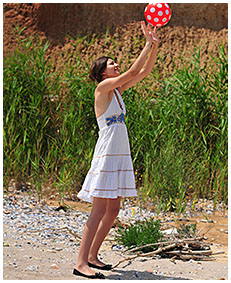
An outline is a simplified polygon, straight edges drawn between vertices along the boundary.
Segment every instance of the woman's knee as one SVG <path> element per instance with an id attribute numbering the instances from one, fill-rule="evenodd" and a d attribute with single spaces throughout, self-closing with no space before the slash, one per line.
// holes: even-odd
<path id="1" fill-rule="evenodd" d="M 91 213 L 91 216 L 101 219 L 104 217 L 105 213 L 106 213 L 107 203 L 104 199 L 94 198 L 93 205 Z"/>
<path id="2" fill-rule="evenodd" d="M 110 201 L 108 204 L 106 212 L 106 215 L 111 218 L 116 218 L 118 216 L 120 209 L 120 199 L 116 200 L 118 201 L 114 200 L 116 201 Z"/>
<path id="3" fill-rule="evenodd" d="M 106 213 L 108 217 L 109 216 L 111 218 L 116 218 L 118 216 L 120 209 L 120 207 L 115 208 L 107 209 Z"/>

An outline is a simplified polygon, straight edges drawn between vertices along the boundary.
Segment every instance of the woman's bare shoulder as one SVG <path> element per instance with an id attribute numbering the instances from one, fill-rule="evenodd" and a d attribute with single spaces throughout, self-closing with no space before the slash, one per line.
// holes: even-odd
<path id="1" fill-rule="evenodd" d="M 96 98 L 97 97 L 107 96 L 109 93 L 108 93 L 102 90 L 99 86 L 100 85 L 98 85 L 95 90 L 95 94 L 94 92 Z"/>
<path id="2" fill-rule="evenodd" d="M 112 99 L 113 93 L 111 92 L 107 93 L 96 89 L 95 92 L 95 113 L 97 118 L 103 114 L 106 110 Z"/>

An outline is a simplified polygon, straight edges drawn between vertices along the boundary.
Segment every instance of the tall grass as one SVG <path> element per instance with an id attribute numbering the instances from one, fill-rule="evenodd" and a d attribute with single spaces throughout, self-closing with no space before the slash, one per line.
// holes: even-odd
<path id="1" fill-rule="evenodd" d="M 127 117 L 135 165 L 141 166 L 136 168 L 144 177 L 143 186 L 140 191 L 144 197 L 150 196 L 157 208 L 181 211 L 184 207 L 184 201 L 189 194 L 191 198 L 218 198 L 227 202 L 227 130 L 228 118 L 227 114 L 228 102 L 228 67 L 224 47 L 220 47 L 220 57 L 213 60 L 207 69 L 201 70 L 200 65 L 200 51 L 194 53 L 188 65 L 184 59 L 185 67 L 176 71 L 173 76 L 164 80 L 157 94 L 157 103 L 151 104 L 148 96 L 144 99 L 132 90 L 127 93 L 128 117 Z"/>
<path id="2" fill-rule="evenodd" d="M 166 210 L 183 211 L 188 196 L 195 200 L 201 197 L 214 199 L 214 207 L 218 201 L 227 201 L 227 80 L 228 70 L 226 51 L 221 46 L 219 58 L 212 58 L 206 69 L 200 70 L 200 51 L 195 51 L 189 62 L 185 59 L 184 63 L 185 67 L 179 70 L 161 82 L 161 86 L 155 90 L 148 86 L 140 93 L 137 88 L 128 89 L 124 94 L 124 98 L 127 108 L 127 115 L 126 119 L 130 140 L 133 160 L 136 173 L 140 200 L 144 202 L 151 199 L 156 210 Z M 24 41 L 19 41 L 18 46 L 14 53 L 4 58 L 4 186 L 12 177 L 19 181 L 31 181 L 35 185 L 39 198 L 43 195 L 48 185 L 57 191 L 62 202 L 66 193 L 76 192 L 80 189 L 90 165 L 97 137 L 98 130 L 94 114 L 94 93 L 95 85 L 87 81 L 89 65 L 76 53 L 71 63 L 66 62 L 61 74 L 55 70 L 52 60 L 47 55 L 48 43 L 42 43 L 32 38 Z M 157 103 L 152 104 L 153 92 Z M 91 45 L 91 41 L 85 44 Z"/>
<path id="3" fill-rule="evenodd" d="M 40 181 L 40 174 L 47 170 L 47 173 L 53 169 L 46 159 L 49 154 L 50 142 L 51 138 L 55 139 L 56 129 L 51 117 L 58 108 L 58 103 L 54 103 L 51 98 L 59 91 L 59 75 L 51 72 L 51 64 L 45 55 L 48 47 L 47 43 L 43 45 L 39 42 L 33 43 L 32 38 L 20 44 L 15 52 L 4 60 L 4 156 L 4 177 L 14 177 L 20 181 L 27 179 L 30 175 L 35 180 Z"/>

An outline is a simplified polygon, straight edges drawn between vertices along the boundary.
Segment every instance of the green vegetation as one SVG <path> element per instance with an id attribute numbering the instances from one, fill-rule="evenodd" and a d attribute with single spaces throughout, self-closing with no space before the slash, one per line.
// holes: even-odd
<path id="1" fill-rule="evenodd" d="M 223 48 L 220 48 L 220 58 L 214 59 L 208 69 L 200 70 L 200 52 L 194 52 L 192 61 L 183 68 L 178 70 L 171 76 L 162 81 L 162 85 L 157 94 L 158 98 L 156 104 L 150 104 L 150 98 L 140 98 L 133 90 L 129 90 L 127 96 L 128 113 L 127 117 L 132 149 L 134 158 L 134 163 L 143 176 L 143 187 L 140 191 L 144 197 L 150 196 L 157 210 L 161 209 L 182 212 L 188 195 L 195 200 L 199 197 L 206 198 L 213 198 L 215 203 L 217 199 L 227 201 L 227 153 L 228 97 L 228 83 L 227 79 L 228 71 L 227 59 Z M 152 93 L 151 88 L 147 93 Z"/>
<path id="2" fill-rule="evenodd" d="M 148 201 L 152 201 L 155 210 L 183 212 L 188 198 L 192 199 L 194 204 L 199 198 L 213 199 L 215 208 L 218 201 L 228 202 L 228 137 L 227 133 L 228 121 L 228 71 L 227 52 L 222 45 L 219 49 L 220 56 L 209 61 L 206 67 L 201 69 L 200 50 L 195 50 L 190 59 L 182 58 L 184 66 L 161 80 L 156 88 L 148 82 L 141 91 L 135 87 L 126 91 L 123 95 L 127 110 L 126 122 L 128 129 L 140 203 L 144 204 Z M 58 191 L 62 203 L 66 193 L 79 191 L 90 165 L 98 133 L 98 129 L 94 113 L 94 84 L 88 82 L 88 72 L 90 67 L 81 52 L 77 52 L 73 55 L 67 54 L 67 62 L 59 73 L 55 68 L 52 60 L 47 54 L 48 45 L 32 38 L 18 42 L 18 46 L 14 53 L 4 58 L 4 184 L 6 188 L 11 178 L 34 184 L 40 198 L 48 188 Z M 84 43 L 89 48 L 95 39 L 81 38 L 73 44 Z M 159 70 L 155 70 L 151 75 L 154 81 Z M 152 103 L 152 99 L 156 99 L 156 103 Z"/>
<path id="3" fill-rule="evenodd" d="M 160 220 L 154 221 L 153 219 L 147 220 L 147 219 L 143 222 L 138 221 L 134 224 L 130 224 L 128 228 L 119 227 L 117 230 L 117 234 L 115 238 L 116 241 L 126 247 L 130 249 L 131 248 L 139 247 L 144 245 L 156 243 L 163 241 L 163 236 L 160 230 L 161 225 Z M 150 247 L 143 247 L 141 250 L 146 253 L 146 252 L 150 252 L 156 249 L 158 247 L 152 246 Z"/>
<path id="4" fill-rule="evenodd" d="M 122 245 L 132 252 L 133 251 L 140 251 L 144 253 L 148 253 L 153 251 L 157 249 L 159 245 L 152 245 L 161 242 L 166 242 L 170 240 L 169 236 L 166 236 L 164 232 L 161 232 L 161 220 L 154 221 L 152 217 L 151 219 L 146 219 L 142 222 L 137 220 L 134 224 L 130 224 L 128 227 L 123 227 L 119 226 L 116 231 L 117 233 L 115 239 L 118 243 Z M 190 223 L 192 224 L 182 224 L 176 229 L 177 233 L 175 231 L 173 237 L 176 239 L 185 239 L 197 237 L 196 236 L 197 229 L 196 224 Z"/>

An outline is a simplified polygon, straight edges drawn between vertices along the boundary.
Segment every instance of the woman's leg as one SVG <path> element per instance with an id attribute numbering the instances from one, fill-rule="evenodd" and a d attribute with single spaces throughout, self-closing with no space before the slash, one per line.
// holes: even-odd
<path id="1" fill-rule="evenodd" d="M 108 199 L 107 202 L 106 212 L 99 225 L 98 229 L 96 233 L 89 252 L 89 259 L 88 257 L 89 262 L 90 262 L 99 266 L 103 266 L 105 264 L 100 261 L 97 259 L 98 252 L 103 241 L 107 235 L 111 228 L 114 221 L 118 214 L 120 209 L 120 205 L 121 197 L 116 198 L 118 199 Z"/>
<path id="2" fill-rule="evenodd" d="M 107 208 L 107 199 L 99 198 L 94 198 L 93 200 L 93 204 L 91 213 L 85 225 L 82 237 L 82 239 L 79 252 L 78 259 L 76 266 L 76 269 L 82 273 L 86 274 L 87 275 L 94 275 L 95 273 L 94 271 L 89 268 L 88 263 L 89 251 L 98 228 L 100 222 L 104 216 Z"/>

